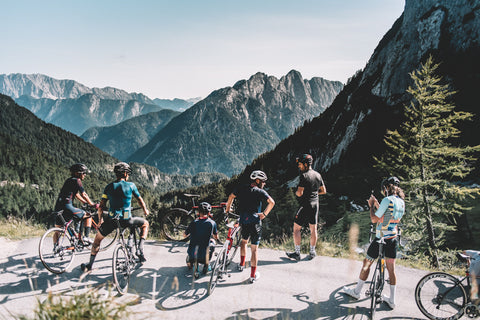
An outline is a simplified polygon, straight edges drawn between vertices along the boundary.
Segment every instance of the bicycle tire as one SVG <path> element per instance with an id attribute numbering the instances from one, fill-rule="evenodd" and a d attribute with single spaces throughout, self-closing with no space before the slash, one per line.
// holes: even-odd
<path id="1" fill-rule="evenodd" d="M 40 259 L 45 268 L 51 272 L 57 274 L 61 274 L 67 270 L 73 261 L 75 254 L 75 247 L 72 243 L 70 235 L 62 228 L 51 228 L 44 233 L 39 243 L 39 253 Z M 53 239 L 56 232 L 58 232 L 58 239 L 55 247 Z"/>
<path id="2" fill-rule="evenodd" d="M 233 260 L 240 245 L 241 240 L 241 236 L 240 227 L 238 227 L 234 232 L 234 233 L 232 236 L 232 244 L 227 254 L 227 260 L 226 264 L 228 267 Z"/>
<path id="3" fill-rule="evenodd" d="M 116 241 L 117 240 L 119 236 L 119 232 L 120 232 L 118 228 L 115 228 L 112 232 L 103 239 L 100 245 L 100 251 L 104 251 L 111 247 Z"/>
<path id="4" fill-rule="evenodd" d="M 162 228 L 165 236 L 168 240 L 181 242 L 184 241 L 188 241 L 189 237 L 190 236 L 184 237 L 184 233 L 190 224 L 194 219 L 186 210 L 179 208 L 174 208 L 166 213 L 162 220 Z"/>
<path id="5" fill-rule="evenodd" d="M 379 272 L 380 266 L 380 262 L 378 262 L 376 266 L 374 274 L 372 278 L 372 282 L 371 282 L 369 291 L 370 293 L 371 298 L 370 305 L 370 319 L 372 319 L 373 320 L 378 302 L 379 292 L 378 294 L 378 289 L 380 278 Z"/>
<path id="6" fill-rule="evenodd" d="M 129 257 L 125 247 L 122 245 L 118 245 L 115 249 L 112 261 L 112 270 L 114 281 L 115 286 L 117 290 L 121 295 L 125 294 L 128 290 L 130 273 L 131 273 L 130 266 Z"/>
<path id="7" fill-rule="evenodd" d="M 226 249 L 228 246 L 228 244 L 224 244 L 224 245 L 218 254 L 216 261 L 215 259 L 215 264 L 212 269 L 210 278 L 208 286 L 208 295 L 211 295 L 216 287 L 219 279 L 221 278 L 226 266 Z M 230 240 L 226 240 L 227 243 Z"/>
<path id="8" fill-rule="evenodd" d="M 461 282 L 455 277 L 447 273 L 441 272 L 433 272 L 423 277 L 418 283 L 415 290 L 415 300 L 418 307 L 423 314 L 429 319 L 434 319 L 438 320 L 447 319 L 452 320 L 461 318 L 464 313 L 464 308 L 467 302 L 467 294 Z"/>

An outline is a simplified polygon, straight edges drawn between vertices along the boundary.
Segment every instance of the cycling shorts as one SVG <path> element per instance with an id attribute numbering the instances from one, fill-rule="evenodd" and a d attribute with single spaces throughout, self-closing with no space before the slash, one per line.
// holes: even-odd
<path id="1" fill-rule="evenodd" d="M 64 210 L 61 217 L 57 214 L 55 218 L 55 224 L 58 225 L 62 226 L 67 222 L 73 219 L 77 220 L 81 220 L 85 214 L 86 213 L 82 209 L 76 208 L 70 203 L 68 203 L 63 206 L 63 208 L 59 207 L 56 208 L 56 211 Z M 63 221 L 62 219 L 63 216 Z"/>
<path id="2" fill-rule="evenodd" d="M 257 222 L 259 223 L 241 224 L 241 235 L 243 240 L 247 240 L 250 239 L 251 244 L 256 245 L 260 244 L 262 230 L 262 226 L 261 222 Z"/>
<path id="3" fill-rule="evenodd" d="M 384 245 L 385 257 L 393 259 L 396 259 L 397 254 L 397 250 L 398 244 L 397 237 L 394 238 L 385 240 L 386 243 Z M 367 251 L 367 259 L 372 261 L 378 258 L 379 254 L 379 247 L 378 238 L 375 238 L 375 240 L 371 242 L 369 247 Z"/>
<path id="4" fill-rule="evenodd" d="M 313 202 L 299 208 L 299 209 L 296 214 L 294 220 L 295 223 L 301 226 L 305 226 L 307 223 L 311 225 L 317 224 L 318 220 L 318 215 L 319 209 L 318 202 Z"/>
<path id="5" fill-rule="evenodd" d="M 113 230 L 117 228 L 117 224 L 115 220 L 108 216 L 106 216 L 102 224 L 99 228 L 99 232 L 105 237 L 110 234 Z M 131 227 L 142 227 L 146 222 L 145 218 L 139 217 L 132 217 L 132 218 L 124 220 L 125 219 L 119 219 L 120 227 L 123 229 Z"/>

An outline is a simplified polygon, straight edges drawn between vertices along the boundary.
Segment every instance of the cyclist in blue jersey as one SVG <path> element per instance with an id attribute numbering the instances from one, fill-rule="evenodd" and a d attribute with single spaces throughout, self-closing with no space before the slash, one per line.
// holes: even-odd
<path id="1" fill-rule="evenodd" d="M 367 251 L 367 255 L 363 262 L 358 281 L 354 290 L 344 286 L 343 292 L 356 299 L 359 299 L 362 288 L 369 275 L 370 267 L 379 254 L 379 247 L 378 240 L 382 237 L 390 237 L 385 240 L 386 244 L 384 245 L 386 261 L 386 265 L 389 276 L 390 290 L 390 297 L 382 297 L 391 309 L 395 308 L 396 279 L 395 268 L 395 262 L 398 244 L 397 242 L 398 228 L 397 226 L 405 212 L 404 192 L 399 186 L 400 182 L 398 178 L 394 177 L 390 177 L 381 183 L 382 194 L 385 196 L 380 203 L 372 194 L 368 200 L 368 204 L 370 208 L 370 216 L 372 223 L 377 223 L 376 232 L 376 237 L 371 243 Z"/>
<path id="2" fill-rule="evenodd" d="M 63 210 L 62 217 L 57 214 L 55 222 L 56 227 L 63 227 L 65 221 L 69 221 L 73 218 L 77 221 L 81 220 L 85 215 L 85 211 L 73 206 L 73 201 L 76 197 L 80 202 L 90 204 L 88 205 L 99 207 L 94 203 L 93 203 L 84 189 L 82 182 L 89 170 L 83 163 L 76 163 L 70 167 L 71 177 L 67 179 L 62 187 L 55 204 L 55 211 L 58 212 Z M 88 238 L 91 228 L 91 217 L 84 220 L 84 236 L 83 240 L 86 244 L 91 242 Z M 77 223 L 77 227 L 80 228 L 80 223 Z"/>
<path id="3" fill-rule="evenodd" d="M 131 210 L 131 201 L 134 196 L 143 210 L 145 216 L 148 216 L 149 212 L 144 201 L 140 195 L 135 184 L 127 181 L 132 171 L 129 165 L 123 161 L 114 165 L 114 171 L 117 177 L 116 181 L 111 183 L 106 186 L 102 197 L 98 211 L 98 215 L 101 225 L 93 243 L 91 251 L 90 263 L 81 265 L 82 271 L 91 270 L 100 246 L 101 241 L 116 228 L 116 223 L 112 218 L 119 217 L 120 227 L 125 228 L 132 226 L 141 227 L 141 232 L 139 246 L 139 250 L 136 254 L 141 262 L 146 262 L 143 251 L 143 245 L 148 233 L 148 221 L 140 217 L 132 217 Z M 102 223 L 102 216 L 108 200 L 109 204 L 108 215 Z"/>
<path id="4" fill-rule="evenodd" d="M 304 154 L 301 156 L 296 158 L 297 165 L 301 173 L 299 177 L 299 183 L 295 194 L 299 199 L 300 207 L 296 214 L 294 219 L 293 232 L 295 251 L 286 253 L 289 258 L 299 261 L 301 257 L 300 255 L 301 241 L 301 229 L 308 224 L 310 229 L 310 247 L 309 254 L 306 258 L 310 260 L 316 257 L 317 228 L 319 207 L 319 195 L 326 194 L 326 187 L 320 173 L 312 169 L 313 157 L 309 154 Z"/>
<path id="5" fill-rule="evenodd" d="M 251 173 L 250 178 L 252 182 L 248 185 L 242 185 L 237 187 L 229 196 L 226 207 L 226 211 L 229 212 L 235 197 L 239 202 L 235 211 L 240 215 L 241 234 L 242 238 L 240 248 L 240 258 L 239 271 L 243 270 L 245 266 L 245 260 L 248 240 L 250 239 L 251 245 L 251 266 L 250 283 L 255 282 L 261 275 L 256 271 L 258 260 L 257 249 L 261 239 L 262 225 L 262 221 L 269 213 L 275 205 L 274 201 L 264 189 L 267 177 L 264 171 L 256 170 Z M 262 204 L 267 203 L 265 210 L 262 213 Z"/>
<path id="6" fill-rule="evenodd" d="M 203 272 L 205 275 L 208 271 L 209 262 L 215 248 L 214 249 L 215 242 L 212 237 L 216 240 L 218 240 L 218 231 L 216 222 L 209 218 L 209 216 L 211 209 L 211 205 L 206 202 L 201 202 L 198 207 L 198 218 L 189 225 L 186 230 L 184 235 L 186 236 L 190 235 L 190 241 L 187 253 L 187 265 L 189 269 L 192 269 L 192 265 L 196 259 L 198 263 L 204 264 Z"/>

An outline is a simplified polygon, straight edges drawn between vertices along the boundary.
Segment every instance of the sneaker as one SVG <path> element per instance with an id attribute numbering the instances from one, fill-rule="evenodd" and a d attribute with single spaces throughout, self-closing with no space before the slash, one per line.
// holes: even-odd
<path id="1" fill-rule="evenodd" d="M 93 242 L 91 239 L 85 236 L 81 238 L 83 239 L 82 240 L 85 246 L 86 244 L 87 246 L 92 244 Z"/>
<path id="2" fill-rule="evenodd" d="M 211 271 L 211 267 L 209 264 L 208 266 L 206 265 L 205 264 L 202 270 L 202 274 L 204 274 L 204 275 L 208 273 L 208 271 Z"/>
<path id="3" fill-rule="evenodd" d="M 144 257 L 143 253 L 141 253 L 137 255 L 138 257 L 139 262 L 142 263 L 146 262 L 146 258 Z"/>
<path id="4" fill-rule="evenodd" d="M 307 259 L 310 260 L 314 259 L 316 256 L 316 252 L 311 252 L 307 255 Z"/>
<path id="5" fill-rule="evenodd" d="M 256 282 L 260 277 L 260 273 L 258 272 L 256 272 L 255 275 L 255 277 L 250 277 L 249 282 L 252 283 Z"/>
<path id="6" fill-rule="evenodd" d="M 356 300 L 358 300 L 360 298 L 360 294 L 355 292 L 355 290 L 347 287 L 343 287 L 343 293 L 344 293 L 353 298 Z"/>
<path id="7" fill-rule="evenodd" d="M 288 257 L 297 261 L 301 260 L 300 259 L 300 254 L 296 252 L 288 252 L 286 253 L 287 257 Z"/>
<path id="8" fill-rule="evenodd" d="M 92 267 L 90 264 L 86 264 L 82 263 L 80 267 L 82 271 L 82 272 L 86 272 L 91 271 Z"/>
<path id="9" fill-rule="evenodd" d="M 384 295 L 382 297 L 384 302 L 386 302 L 389 307 L 393 310 L 395 307 L 395 303 L 390 300 L 390 298 L 389 298 Z"/>
<path id="10" fill-rule="evenodd" d="M 244 267 L 246 266 L 242 265 L 239 264 L 237 268 L 238 271 L 241 272 L 246 268 Z"/>

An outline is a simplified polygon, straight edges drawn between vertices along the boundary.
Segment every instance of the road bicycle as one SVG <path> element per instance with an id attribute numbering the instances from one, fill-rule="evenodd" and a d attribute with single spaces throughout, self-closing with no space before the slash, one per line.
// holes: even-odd
<path id="1" fill-rule="evenodd" d="M 196 216 L 196 209 L 198 209 L 195 199 L 200 197 L 200 195 L 190 194 L 184 194 L 184 196 L 191 199 L 192 205 L 189 211 L 182 208 L 172 208 L 163 216 L 162 221 L 162 228 L 166 238 L 172 241 L 188 241 L 189 236 L 185 237 L 184 233 L 190 224 L 195 220 Z M 222 203 L 219 205 L 212 205 L 212 209 L 222 209 L 225 214 L 226 203 Z"/>
<path id="2" fill-rule="evenodd" d="M 239 224 L 239 216 L 231 212 L 229 212 L 225 217 L 225 222 L 228 227 L 228 232 L 227 237 L 223 245 L 218 247 L 221 248 L 213 265 L 209 282 L 208 287 L 208 295 L 212 294 L 217 285 L 218 281 L 228 275 L 228 266 L 234 258 L 237 251 L 240 245 L 241 239 L 241 228 Z M 229 215 L 235 219 L 228 224 L 228 219 Z"/>
<path id="3" fill-rule="evenodd" d="M 77 223 L 83 223 L 86 219 L 96 215 L 96 211 L 95 207 L 86 205 L 82 207 L 86 212 L 85 217 L 78 222 L 74 218 L 66 222 L 63 217 L 63 210 L 53 213 L 63 221 L 63 227 L 56 227 L 48 229 L 41 238 L 39 244 L 39 256 L 42 263 L 46 269 L 55 274 L 60 274 L 66 271 L 70 266 L 73 261 L 75 254 L 91 246 L 91 241 L 84 241 L 82 234 L 75 225 Z M 118 235 L 116 231 L 115 233 L 105 239 L 105 243 L 102 242 L 100 249 L 102 252 L 112 245 Z M 94 231 L 98 232 L 99 225 L 93 218 L 92 225 Z"/>
<path id="4" fill-rule="evenodd" d="M 460 278 L 444 272 L 436 272 L 430 273 L 423 277 L 418 283 L 415 290 L 415 300 L 418 307 L 423 314 L 429 319 L 442 320 L 446 319 L 450 320 L 459 319 L 465 314 L 470 318 L 476 318 L 480 315 L 478 304 L 471 301 L 471 276 L 468 268 L 471 257 L 457 252 L 457 256 L 466 266 L 465 276 Z"/>
<path id="5" fill-rule="evenodd" d="M 370 319 L 374 320 L 374 317 L 377 307 L 383 300 L 382 294 L 386 280 L 385 277 L 385 270 L 386 266 L 385 257 L 385 249 L 384 247 L 386 243 L 385 240 L 390 239 L 397 237 L 399 244 L 401 231 L 399 226 L 398 229 L 398 235 L 393 237 L 390 235 L 379 238 L 375 238 L 379 245 L 379 254 L 376 265 L 374 273 L 369 287 L 366 292 L 366 296 L 370 296 L 371 301 L 370 304 Z M 375 233 L 374 226 L 375 225 L 371 224 L 370 238 L 370 242 L 372 241 L 372 237 Z"/>
<path id="6" fill-rule="evenodd" d="M 111 218 L 116 224 L 116 229 L 118 232 L 118 241 L 113 253 L 112 264 L 112 269 L 114 284 L 119 294 L 123 295 L 128 291 L 129 281 L 131 275 L 139 264 L 142 264 L 138 258 L 139 248 L 139 242 L 140 234 L 137 226 L 132 225 L 122 228 L 120 224 L 120 220 L 119 216 Z M 132 211 L 140 209 L 141 208 L 133 208 Z"/>

